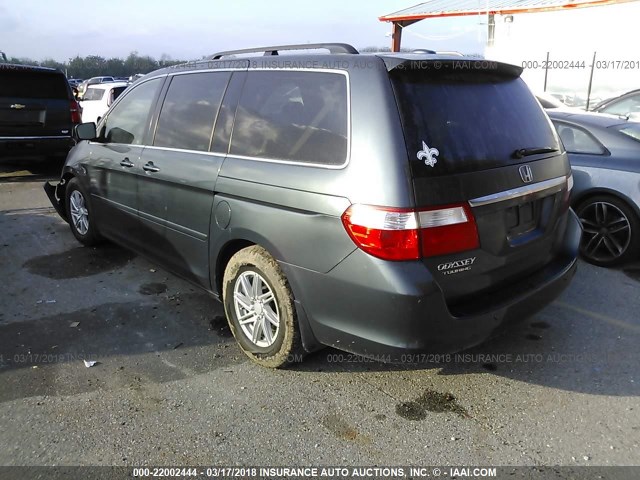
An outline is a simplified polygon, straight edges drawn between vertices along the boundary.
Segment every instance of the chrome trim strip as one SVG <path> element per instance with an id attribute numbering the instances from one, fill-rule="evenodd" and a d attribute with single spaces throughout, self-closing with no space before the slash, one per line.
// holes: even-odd
<path id="1" fill-rule="evenodd" d="M 196 67 L 184 67 L 182 71 L 168 72 L 167 76 L 171 77 L 175 76 L 193 74 L 203 73 L 220 72 L 246 72 L 249 67 L 248 65 L 244 68 L 214 68 L 199 69 Z M 174 68 L 178 69 L 178 67 L 172 67 Z"/>
<path id="2" fill-rule="evenodd" d="M 533 184 L 508 190 L 485 196 L 476 198 L 469 200 L 470 207 L 477 207 L 505 201 L 528 195 L 529 195 L 563 185 L 567 182 L 567 176 L 562 176 Z"/>
<path id="3" fill-rule="evenodd" d="M 71 135 L 63 136 L 65 135 L 61 136 L 29 136 L 7 137 L 3 137 L 5 136 L 0 137 L 0 140 L 24 140 L 47 139 L 71 139 Z"/>
<path id="4" fill-rule="evenodd" d="M 324 168 L 322 169 L 338 170 L 343 169 L 347 166 L 348 162 L 337 165 L 331 165 L 308 162 L 291 161 L 287 160 L 271 159 L 266 158 L 236 155 L 229 154 L 225 157 L 229 158 L 252 161 L 268 163 L 274 163 L 307 167 Z"/>
<path id="5" fill-rule="evenodd" d="M 144 149 L 166 151 L 184 153 L 188 153 L 198 155 L 205 155 L 212 156 L 225 157 L 227 154 L 223 152 L 215 152 L 196 150 L 178 148 L 170 147 L 163 147 L 152 145 L 146 145 Z"/>

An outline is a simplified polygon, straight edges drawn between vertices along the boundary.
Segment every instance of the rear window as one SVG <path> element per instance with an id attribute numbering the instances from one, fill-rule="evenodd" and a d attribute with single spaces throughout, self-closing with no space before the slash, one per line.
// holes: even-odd
<path id="1" fill-rule="evenodd" d="M 88 88 L 83 98 L 84 101 L 95 101 L 100 100 L 103 98 L 105 91 L 104 89 L 90 88 Z"/>
<path id="2" fill-rule="evenodd" d="M 500 167 L 518 162 L 514 157 L 515 150 L 531 148 L 559 148 L 552 126 L 539 104 L 521 79 L 489 71 L 435 72 L 431 70 L 402 70 L 392 72 L 391 76 L 401 115 L 408 152 L 414 176 L 437 176 Z"/>
<path id="3" fill-rule="evenodd" d="M 15 69 L 0 69 L 0 97 L 30 98 L 43 99 L 65 99 L 69 98 L 68 91 L 68 84 L 66 79 L 63 74 L 44 72 L 22 71 Z"/>

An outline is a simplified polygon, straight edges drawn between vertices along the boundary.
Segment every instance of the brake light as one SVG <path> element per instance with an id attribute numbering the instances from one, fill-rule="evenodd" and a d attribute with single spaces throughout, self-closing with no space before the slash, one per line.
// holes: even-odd
<path id="1" fill-rule="evenodd" d="M 357 204 L 349 207 L 342 216 L 343 225 L 355 244 L 364 251 L 378 258 L 397 261 L 410 260 L 452 253 L 478 248 L 479 241 L 475 219 L 468 204 L 459 204 L 419 210 L 382 207 Z"/>
<path id="2" fill-rule="evenodd" d="M 81 123 L 81 107 L 77 101 L 76 100 L 72 100 L 70 101 L 71 123 L 73 124 L 77 124 Z"/>

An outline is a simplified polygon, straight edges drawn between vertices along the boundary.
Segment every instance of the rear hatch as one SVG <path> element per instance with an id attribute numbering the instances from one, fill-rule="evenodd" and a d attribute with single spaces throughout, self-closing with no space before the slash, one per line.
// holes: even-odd
<path id="1" fill-rule="evenodd" d="M 71 110 L 72 104 L 70 88 L 65 77 L 61 72 L 53 70 L 39 70 L 7 65 L 0 68 L 0 137 L 66 136 L 71 134 Z"/>
<path id="2" fill-rule="evenodd" d="M 521 69 L 510 65 L 480 60 L 457 59 L 388 64 L 403 127 L 421 230 L 422 260 L 438 282 L 453 313 L 465 314 L 488 307 L 491 301 L 504 296 L 519 281 L 532 278 L 557 258 L 566 223 L 571 166 L 545 113 L 520 77 Z"/>

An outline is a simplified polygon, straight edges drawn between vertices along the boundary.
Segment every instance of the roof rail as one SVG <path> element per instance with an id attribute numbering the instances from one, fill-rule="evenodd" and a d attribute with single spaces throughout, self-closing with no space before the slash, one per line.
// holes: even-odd
<path id="1" fill-rule="evenodd" d="M 235 50 L 215 53 L 208 59 L 212 60 L 216 60 L 226 56 L 240 54 L 264 52 L 264 56 L 279 55 L 279 51 L 288 50 L 299 50 L 322 49 L 326 49 L 333 54 L 358 54 L 359 52 L 351 45 L 344 43 L 316 43 L 314 44 L 308 44 L 286 45 Z"/>
<path id="2" fill-rule="evenodd" d="M 462 57 L 464 56 L 461 52 L 455 51 L 438 51 L 437 54 L 446 55 L 458 56 Z"/>

